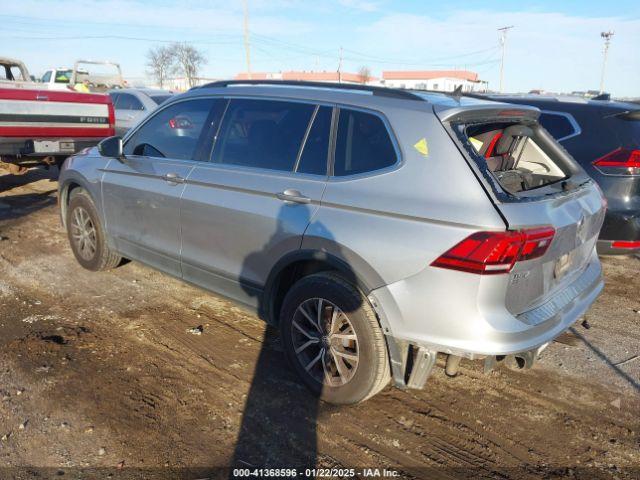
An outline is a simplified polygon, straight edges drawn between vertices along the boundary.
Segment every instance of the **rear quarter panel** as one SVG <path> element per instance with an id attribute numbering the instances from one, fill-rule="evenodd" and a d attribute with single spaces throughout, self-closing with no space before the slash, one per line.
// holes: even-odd
<path id="1" fill-rule="evenodd" d="M 475 230 L 504 230 L 505 224 L 493 206 L 489 198 L 437 118 L 433 114 L 430 106 L 426 104 L 426 111 L 386 108 L 384 114 L 394 132 L 402 159 L 400 164 L 387 170 L 348 177 L 334 177 L 328 182 L 321 206 L 305 233 L 302 249 L 323 250 L 343 260 L 372 289 L 415 275 L 426 268 L 437 257 Z M 427 142 L 428 154 L 424 155 L 413 146 L 423 139 Z"/>

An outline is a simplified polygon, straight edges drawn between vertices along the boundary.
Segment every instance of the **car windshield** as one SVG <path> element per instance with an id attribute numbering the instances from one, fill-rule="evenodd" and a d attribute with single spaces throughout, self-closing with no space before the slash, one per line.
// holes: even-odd
<path id="1" fill-rule="evenodd" d="M 57 70 L 55 73 L 55 83 L 69 83 L 72 75 L 72 70 L 68 69 L 69 70 Z"/>
<path id="2" fill-rule="evenodd" d="M 162 104 L 163 103 L 171 97 L 171 95 L 150 95 L 150 98 L 158 105 Z"/>

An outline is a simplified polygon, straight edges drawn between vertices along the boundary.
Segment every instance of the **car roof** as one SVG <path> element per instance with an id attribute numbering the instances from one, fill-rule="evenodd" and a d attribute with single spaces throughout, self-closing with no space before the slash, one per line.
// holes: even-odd
<path id="1" fill-rule="evenodd" d="M 160 95 L 174 95 L 174 92 L 167 90 L 159 89 L 155 89 L 143 87 L 139 88 L 134 87 L 132 88 L 128 88 L 110 89 L 105 93 L 142 93 L 149 96 Z"/>
<path id="2" fill-rule="evenodd" d="M 473 108 L 476 107 L 513 108 L 513 104 L 495 101 L 491 99 L 472 98 L 463 94 L 459 96 L 452 92 L 443 92 L 416 90 L 408 90 L 352 84 L 338 84 L 311 82 L 262 81 L 223 81 L 195 87 L 171 100 L 176 102 L 178 98 L 195 97 L 204 95 L 245 96 L 306 100 L 322 103 L 341 103 L 366 108 L 382 108 L 402 105 L 402 108 L 425 111 Z"/>

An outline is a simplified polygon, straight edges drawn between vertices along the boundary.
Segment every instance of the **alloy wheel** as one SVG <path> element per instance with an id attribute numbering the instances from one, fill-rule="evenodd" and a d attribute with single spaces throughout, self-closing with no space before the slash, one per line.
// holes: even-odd
<path id="1" fill-rule="evenodd" d="M 83 207 L 77 206 L 73 212 L 71 226 L 71 236 L 77 251 L 83 259 L 89 261 L 94 258 L 97 248 L 97 234 L 96 229 L 87 211 Z"/>
<path id="2" fill-rule="evenodd" d="M 328 300 L 320 298 L 311 298 L 299 305 L 294 314 L 291 332 L 295 354 L 300 364 L 316 381 L 327 386 L 338 387 L 346 384 L 354 377 L 359 361 L 358 337 L 347 315 L 337 306 Z"/>

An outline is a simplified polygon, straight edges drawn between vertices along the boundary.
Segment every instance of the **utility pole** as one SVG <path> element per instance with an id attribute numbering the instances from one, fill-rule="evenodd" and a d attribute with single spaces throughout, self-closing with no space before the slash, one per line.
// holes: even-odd
<path id="1" fill-rule="evenodd" d="M 511 29 L 515 27 L 511 26 L 504 26 L 506 27 L 499 28 L 497 32 L 500 32 L 500 41 L 502 48 L 502 53 L 500 71 L 499 92 L 503 94 L 503 87 L 504 65 L 507 33 Z"/>
<path id="2" fill-rule="evenodd" d="M 604 40 L 603 61 L 601 76 L 600 87 L 600 94 L 604 93 L 604 83 L 606 66 L 607 64 L 608 52 L 610 45 L 611 39 L 615 33 L 612 30 L 607 32 L 601 32 L 601 36 Z"/>
<path id="3" fill-rule="evenodd" d="M 342 83 L 342 73 L 343 53 L 343 48 L 341 45 L 339 52 L 338 74 L 338 83 Z"/>
<path id="4" fill-rule="evenodd" d="M 244 20 L 244 45 L 245 49 L 248 79 L 252 79 L 251 69 L 250 54 L 250 42 L 249 38 L 248 17 L 248 7 L 247 0 L 243 0 Z"/>

